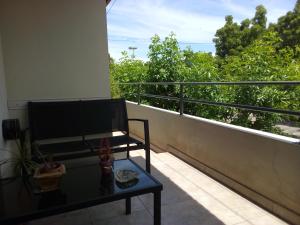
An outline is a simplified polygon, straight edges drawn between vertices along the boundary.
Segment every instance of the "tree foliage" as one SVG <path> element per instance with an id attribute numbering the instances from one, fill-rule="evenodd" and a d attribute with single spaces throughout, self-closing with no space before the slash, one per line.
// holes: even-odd
<path id="1" fill-rule="evenodd" d="M 158 35 L 152 37 L 148 55 L 149 59 L 149 68 L 146 76 L 144 81 L 151 82 L 167 82 L 182 81 L 183 77 L 181 72 L 183 65 L 183 56 L 182 52 L 179 47 L 178 42 L 176 38 L 174 33 L 172 33 L 163 40 L 162 41 Z M 151 85 L 145 87 L 145 91 L 149 94 L 167 96 L 174 97 L 178 96 L 178 88 L 173 85 L 167 85 L 163 86 L 159 85 Z M 178 106 L 177 102 L 172 102 L 159 99 L 147 99 L 151 104 L 158 107 L 174 109 L 175 110 Z"/>
<path id="2" fill-rule="evenodd" d="M 225 16 L 225 25 L 216 31 L 214 42 L 216 47 L 216 57 L 209 53 L 195 52 L 190 48 L 180 49 L 174 32 L 162 40 L 157 34 L 151 40 L 148 55 L 149 61 L 145 62 L 130 58 L 125 51 L 118 63 L 111 59 L 110 68 L 113 96 L 123 96 L 131 100 L 136 100 L 136 94 L 140 91 L 137 86 L 120 85 L 116 83 L 129 82 L 173 82 L 184 81 L 188 82 L 245 81 L 300 81 L 300 75 L 300 23 L 300 0 L 298 0 L 294 10 L 279 19 L 277 24 L 273 24 L 267 27 L 266 9 L 261 5 L 257 6 L 255 16 L 251 19 L 245 19 L 239 24 L 234 22 L 232 16 Z M 220 103 L 227 103 L 295 110 L 300 110 L 300 87 L 280 86 L 256 86 L 252 85 L 236 86 L 225 86 L 207 85 L 191 86 L 184 87 L 183 98 L 201 100 L 205 103 L 213 102 Z M 272 113 L 267 113 L 251 110 L 243 110 L 238 108 L 224 107 L 207 104 L 184 103 L 184 113 L 190 114 L 266 131 L 279 132 L 275 125 L 282 121 L 296 118 Z M 143 85 L 142 93 L 164 96 L 169 98 L 181 96 L 179 85 Z M 143 97 L 144 103 L 163 108 L 178 111 L 179 107 L 179 101 Z"/>
<path id="3" fill-rule="evenodd" d="M 274 26 L 276 30 L 279 34 L 283 41 L 281 46 L 287 46 L 294 47 L 298 45 L 300 45 L 300 0 L 297 0 L 296 4 L 293 11 L 289 11 L 286 15 L 279 18 L 278 21 L 277 25 Z"/>
<path id="4" fill-rule="evenodd" d="M 185 65 L 182 71 L 184 77 L 184 81 L 191 82 L 195 81 L 208 82 L 222 81 L 222 77 L 219 73 L 218 67 L 216 62 L 216 58 L 209 53 L 199 52 L 193 52 L 190 48 L 183 50 L 185 58 L 184 59 Z M 206 86 L 187 86 L 184 91 L 184 97 L 191 99 L 199 99 L 207 101 L 216 101 L 220 102 L 223 101 L 222 88 L 215 86 Z M 225 113 L 226 109 L 222 107 L 211 106 L 200 104 L 186 103 L 184 108 L 184 112 L 190 114 L 208 118 L 222 120 Z"/>
<path id="5" fill-rule="evenodd" d="M 224 26 L 216 31 L 215 38 L 212 40 L 215 42 L 216 50 L 216 55 L 217 55 L 223 58 L 228 55 L 238 55 L 243 49 L 249 45 L 261 35 L 266 30 L 267 16 L 266 18 L 267 11 L 264 6 L 260 5 L 256 7 L 256 11 L 255 15 L 251 20 L 247 19 L 243 20 L 240 24 L 233 22 L 233 17 L 230 15 L 225 17 L 226 22 Z"/>
<path id="6" fill-rule="evenodd" d="M 215 42 L 216 52 L 216 54 L 221 57 L 224 57 L 228 55 L 234 55 L 238 53 L 241 49 L 241 37 L 240 26 L 236 23 L 233 22 L 233 17 L 231 16 L 226 16 L 225 19 L 226 22 L 224 26 L 218 30 L 217 31 L 215 36 L 217 37 L 212 40 Z"/>
<path id="7" fill-rule="evenodd" d="M 141 60 L 138 60 L 128 56 L 128 52 L 124 51 L 121 58 L 117 64 L 112 59 L 110 62 L 110 66 L 112 97 L 118 97 L 122 96 L 129 100 L 136 100 L 138 91 L 138 87 L 124 84 L 121 83 L 140 82 L 145 81 L 146 74 L 148 70 L 147 64 Z"/>
<path id="8" fill-rule="evenodd" d="M 226 58 L 221 69 L 227 78 L 227 80 L 236 81 L 269 81 L 288 80 L 287 71 L 290 64 L 294 61 L 293 56 L 293 51 L 290 49 L 277 50 L 277 46 L 282 42 L 277 33 L 274 32 L 270 32 L 265 34 L 262 38 L 255 41 L 249 46 L 238 56 L 231 56 Z M 234 88 L 232 93 L 234 96 L 233 103 L 237 104 L 278 108 L 288 108 L 288 92 L 280 87 L 270 86 L 265 87 L 251 86 L 240 86 Z M 235 110 L 234 114 L 232 115 L 231 122 L 235 124 L 242 125 L 258 129 L 272 131 L 274 124 L 280 121 L 280 116 L 275 114 L 258 112 L 257 111 Z"/>

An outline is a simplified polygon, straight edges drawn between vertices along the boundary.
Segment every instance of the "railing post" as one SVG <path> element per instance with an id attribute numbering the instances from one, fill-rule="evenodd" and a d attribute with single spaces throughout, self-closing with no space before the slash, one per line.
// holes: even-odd
<path id="1" fill-rule="evenodd" d="M 141 95 L 140 97 L 141 91 L 141 83 L 138 83 L 138 105 L 140 105 L 141 101 Z"/>
<path id="2" fill-rule="evenodd" d="M 180 106 L 179 104 L 180 111 L 180 115 L 183 115 L 184 107 L 183 96 L 184 84 L 182 83 L 180 83 Z"/>

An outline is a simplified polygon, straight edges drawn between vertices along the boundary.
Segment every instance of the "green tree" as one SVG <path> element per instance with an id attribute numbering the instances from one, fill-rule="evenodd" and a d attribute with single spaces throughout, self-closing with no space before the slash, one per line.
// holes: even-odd
<path id="1" fill-rule="evenodd" d="M 276 32 L 268 32 L 262 36 L 262 38 L 255 41 L 249 46 L 238 56 L 230 56 L 225 60 L 221 70 L 226 76 L 227 80 L 236 81 L 270 81 L 287 80 L 289 76 L 293 75 L 296 76 L 297 71 L 293 70 L 296 68 L 289 68 L 294 59 L 293 51 L 290 49 L 285 49 L 277 50 L 282 41 Z M 233 87 L 231 92 L 233 96 L 234 103 L 248 105 L 278 108 L 290 108 L 290 103 L 286 88 L 271 86 L 266 87 L 250 86 Z M 278 114 L 264 113 L 260 112 L 236 109 L 230 120 L 232 123 L 248 127 L 269 131 L 274 131 L 274 125 L 282 119 Z M 290 74 L 287 73 L 288 70 Z"/>
<path id="2" fill-rule="evenodd" d="M 275 25 L 275 28 L 278 32 L 283 41 L 282 44 L 283 47 L 288 46 L 293 47 L 293 49 L 296 45 L 300 45 L 300 0 L 297 0 L 296 4 L 293 11 L 289 11 L 286 15 L 279 18 L 278 21 L 277 25 Z"/>
<path id="3" fill-rule="evenodd" d="M 248 45 L 251 44 L 251 43 L 262 35 L 264 31 L 266 31 L 267 18 L 266 16 L 267 12 L 266 8 L 262 5 L 258 5 L 256 8 L 256 12 L 254 17 L 252 20 L 252 25 L 250 29 L 249 37 L 249 41 Z"/>
<path id="4" fill-rule="evenodd" d="M 141 82 L 145 80 L 146 74 L 148 70 L 147 64 L 141 60 L 134 59 L 130 57 L 126 51 L 124 51 L 120 60 L 116 63 L 111 59 L 110 66 L 110 73 L 112 88 L 112 97 L 124 97 L 129 100 L 137 101 L 138 87 L 136 86 L 128 85 L 119 83 Z"/>
<path id="5" fill-rule="evenodd" d="M 235 23 L 232 16 L 226 16 L 224 26 L 217 31 L 214 40 L 216 47 L 216 57 L 209 53 L 195 52 L 188 48 L 182 51 L 173 32 L 163 40 L 157 35 L 152 38 L 148 54 L 149 62 L 131 59 L 125 51 L 123 57 L 117 62 L 111 60 L 110 67 L 113 90 L 115 96 L 122 95 L 128 99 L 136 101 L 137 86 L 116 85 L 120 82 L 134 82 L 141 81 L 152 82 L 197 81 L 203 82 L 226 81 L 261 81 L 300 80 L 300 63 L 299 22 L 300 0 L 298 0 L 295 7 L 294 11 L 279 19 L 278 24 L 271 24 L 266 29 L 267 19 L 267 10 L 261 5 L 257 6 L 253 19 L 245 19 L 239 24 Z M 205 102 L 218 102 L 296 110 L 300 111 L 300 87 L 282 86 L 216 86 L 212 85 L 202 86 L 191 86 L 184 88 L 184 98 L 203 100 Z M 184 113 L 227 122 L 256 129 L 274 132 L 279 132 L 274 126 L 282 120 L 295 120 L 295 117 L 285 116 L 272 113 L 267 113 L 251 110 L 244 110 L 236 108 L 213 106 L 206 104 L 184 103 Z M 145 85 L 142 90 L 148 94 L 164 96 L 169 99 L 180 96 L 179 85 Z M 153 98 L 143 98 L 144 103 L 163 108 L 178 111 L 180 105 L 177 101 Z"/>
<path id="6" fill-rule="evenodd" d="M 225 17 L 226 24 L 225 22 L 225 24 L 222 28 L 218 29 L 215 35 L 216 38 L 212 39 L 215 44 L 216 50 L 216 54 L 221 57 L 224 57 L 228 55 L 235 55 L 242 49 L 241 42 L 241 35 L 240 26 L 236 23 L 233 22 L 233 17 L 230 15 Z"/>
<path id="7" fill-rule="evenodd" d="M 188 55 L 188 59 L 186 59 L 186 66 L 183 71 L 184 79 L 186 81 L 211 82 L 222 81 L 223 77 L 219 73 L 216 61 L 216 58 L 209 53 L 199 52 L 194 52 L 189 49 L 184 51 L 186 56 Z M 224 91 L 222 87 L 213 85 L 199 85 L 195 86 L 191 85 L 185 87 L 184 94 L 185 98 L 201 100 L 211 102 L 222 102 L 226 101 L 224 98 L 223 91 Z M 220 120 L 224 121 L 227 116 L 228 109 L 221 107 L 214 106 L 203 104 L 185 103 L 184 110 L 185 113 L 194 115 L 206 118 Z M 185 53 L 189 52 L 188 54 Z"/>
<path id="8" fill-rule="evenodd" d="M 233 17 L 229 15 L 225 17 L 226 24 L 222 28 L 218 29 L 213 40 L 215 43 L 216 51 L 216 55 L 217 55 L 223 58 L 228 55 L 238 55 L 243 49 L 249 45 L 255 40 L 261 36 L 266 29 L 267 17 L 266 18 L 267 11 L 263 5 L 256 6 L 256 12 L 254 17 L 252 20 L 246 19 L 242 21 L 240 25 L 233 22 Z"/>
<path id="9" fill-rule="evenodd" d="M 248 19 L 246 19 L 242 21 L 241 24 L 240 28 L 241 32 L 241 44 L 243 48 L 249 45 L 252 41 L 251 35 L 251 31 L 250 27 L 251 21 Z"/>
<path id="10" fill-rule="evenodd" d="M 119 87 L 118 82 L 117 82 L 114 74 L 116 65 L 115 60 L 111 57 L 109 57 L 109 66 L 110 80 L 111 90 L 111 94 L 112 98 L 118 98 L 122 95 L 121 94 Z"/>
<path id="11" fill-rule="evenodd" d="M 162 41 L 161 41 L 159 36 L 155 35 L 151 40 L 152 41 L 149 47 L 149 51 L 148 55 L 149 59 L 149 67 L 147 80 L 155 82 L 156 81 L 178 81 L 183 78 L 179 72 L 183 64 L 183 55 L 178 44 L 175 34 L 173 32 Z"/>
<path id="12" fill-rule="evenodd" d="M 258 5 L 256 8 L 256 12 L 254 18 L 252 19 L 252 23 L 254 27 L 256 25 L 260 27 L 260 29 L 266 29 L 267 20 L 266 13 L 267 15 L 267 11 L 266 8 L 262 5 Z"/>
<path id="13" fill-rule="evenodd" d="M 170 82 L 179 81 L 183 80 L 183 76 L 180 72 L 184 64 L 183 59 L 183 54 L 179 47 L 178 42 L 176 38 L 174 33 L 172 33 L 163 40 L 157 35 L 151 38 L 151 43 L 149 46 L 149 50 L 148 54 L 149 60 L 149 67 L 145 81 L 149 82 Z M 146 93 L 151 94 L 174 97 L 178 96 L 179 92 L 178 87 L 171 85 L 150 85 L 145 87 Z M 171 101 L 164 100 L 160 99 L 149 99 L 150 104 L 155 106 L 174 110 L 178 110 L 178 103 Z"/>

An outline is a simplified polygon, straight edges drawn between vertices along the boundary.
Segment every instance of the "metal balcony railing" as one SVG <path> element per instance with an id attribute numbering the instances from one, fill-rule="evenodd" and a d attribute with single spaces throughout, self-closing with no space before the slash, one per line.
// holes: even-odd
<path id="1" fill-rule="evenodd" d="M 139 82 L 123 83 L 119 83 L 119 85 L 126 85 L 137 86 L 138 90 L 136 94 L 138 104 L 142 103 L 141 102 L 141 98 L 144 97 L 162 99 L 177 101 L 179 104 L 179 112 L 181 116 L 184 112 L 184 103 L 191 103 L 202 104 L 206 105 L 219 106 L 249 110 L 263 112 L 276 113 L 288 115 L 296 116 L 300 117 L 300 111 L 289 110 L 283 109 L 279 109 L 268 107 L 257 106 L 231 103 L 217 102 L 200 99 L 186 98 L 184 96 L 184 91 L 187 87 L 196 86 L 220 86 L 224 85 L 229 86 L 272 86 L 276 85 L 277 86 L 287 86 L 285 87 L 294 86 L 300 86 L 300 81 L 245 81 L 243 82 Z M 165 86 L 174 85 L 179 86 L 179 97 L 158 95 L 143 93 L 141 91 L 143 86 L 147 85 L 160 85 Z"/>

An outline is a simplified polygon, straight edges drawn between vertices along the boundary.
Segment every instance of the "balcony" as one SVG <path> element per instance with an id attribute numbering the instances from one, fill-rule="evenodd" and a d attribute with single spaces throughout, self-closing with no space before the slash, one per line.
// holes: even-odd
<path id="1" fill-rule="evenodd" d="M 300 183 L 298 177 L 298 172 L 300 168 L 300 147 L 298 139 L 278 135 L 184 114 L 182 109 L 176 112 L 128 101 L 127 100 L 128 118 L 144 118 L 149 120 L 151 144 L 152 150 L 151 155 L 152 173 L 164 186 L 162 197 L 162 224 L 243 224 L 299 224 L 299 195 Z M 34 225 L 47 224 L 152 224 L 153 210 L 153 199 L 151 195 L 142 195 L 133 199 L 132 214 L 127 217 L 124 213 L 124 202 L 120 201 L 59 215 L 29 222 Z M 135 137 L 143 137 L 143 127 L 132 122 L 130 130 Z M 143 166 L 145 162 L 143 150 L 130 153 L 132 158 Z M 281 111 L 285 113 L 297 114 L 298 112 Z M 182 103 L 186 100 L 181 98 L 178 102 Z M 279 111 L 276 109 L 263 109 L 273 111 Z"/>
<path id="2" fill-rule="evenodd" d="M 127 104 L 129 117 L 147 118 L 150 123 L 152 154 L 152 172 L 164 185 L 162 200 L 162 225 L 188 224 L 245 224 L 287 224 L 284 220 L 296 224 L 300 224 L 300 183 L 299 179 L 300 163 L 300 149 L 299 140 L 227 124 L 184 114 L 182 92 L 181 96 L 170 99 L 180 102 L 180 113 L 138 104 L 131 102 Z M 28 127 L 26 103 L 32 100 L 38 101 L 110 98 L 108 66 L 108 59 L 105 11 L 106 1 L 97 1 L 87 4 L 83 1 L 75 5 L 71 0 L 62 2 L 46 0 L 13 3 L 14 1 L 1 1 L 0 52 L 0 120 L 11 118 L 19 118 L 23 129 Z M 36 225 L 85 224 L 137 224 L 141 225 L 152 224 L 152 196 L 142 196 L 134 199 L 132 216 L 124 216 L 124 203 L 117 202 L 57 216 L 29 222 Z M 13 147 L 4 142 L 0 133 L 0 150 L 14 151 Z M 131 125 L 131 132 L 138 137 L 142 137 L 142 129 L 137 125 Z M 142 151 L 131 153 L 137 162 L 144 162 Z M 7 157 L 0 153 L 0 159 Z M 283 221 L 273 215 L 284 218 Z M 276 111 L 282 113 L 286 111 Z"/>
<path id="3" fill-rule="evenodd" d="M 150 123 L 152 151 L 151 155 L 152 173 L 164 186 L 162 197 L 162 224 L 259 224 L 288 224 L 286 221 L 298 224 L 297 212 L 299 204 L 299 182 L 297 178 L 300 164 L 299 140 L 241 127 L 170 111 L 154 107 L 143 105 L 128 101 L 127 106 L 129 117 L 147 118 Z M 115 202 L 68 213 L 29 222 L 32 225 L 49 224 L 152 224 L 153 209 L 153 199 L 151 195 L 142 195 L 133 199 L 132 215 L 128 216 L 124 214 L 124 202 Z M 144 166 L 144 150 L 130 153 L 134 160 Z M 142 137 L 143 132 L 141 127 L 133 123 L 129 130 L 137 137 Z"/>
<path id="4" fill-rule="evenodd" d="M 276 215 L 298 224 L 299 218 L 297 211 L 299 207 L 299 183 L 297 178 L 300 164 L 300 149 L 299 140 L 282 136 L 232 125 L 188 115 L 183 115 L 179 113 L 144 105 L 128 102 L 129 117 L 141 116 L 149 119 L 150 125 L 150 133 L 152 148 L 159 152 L 165 152 L 157 155 L 160 161 L 164 161 L 163 157 L 171 153 L 214 178 L 242 195 Z M 211 197 L 224 200 L 225 206 L 230 205 L 234 211 L 251 213 L 259 208 L 215 181 L 209 185 L 201 179 L 191 179 L 198 183 L 200 188 L 207 190 Z M 172 162 L 170 166 L 184 176 L 186 171 L 181 169 L 181 165 L 189 166 L 171 155 Z M 130 130 L 137 136 L 141 136 L 141 128 L 133 125 Z M 252 220 L 252 224 L 261 224 L 258 215 Z M 262 222 L 262 224 L 278 224 L 274 222 Z M 248 211 L 242 208 L 251 205 Z M 193 169 L 195 173 L 204 175 L 200 172 Z M 185 177 L 189 178 L 194 177 L 187 174 Z M 241 203 L 238 199 L 249 203 Z M 175 184 L 180 186 L 180 181 Z M 226 220 L 220 220 L 226 224 Z M 217 218 L 219 215 L 213 213 Z"/>
<path id="5" fill-rule="evenodd" d="M 189 88 L 197 86 L 206 86 L 218 88 L 222 86 L 258 86 L 262 88 L 269 85 L 275 85 L 279 87 L 283 85 L 294 86 L 300 82 L 275 82 L 160 82 L 138 83 L 124 83 L 120 84 L 124 92 L 129 84 L 132 95 L 125 95 L 138 103 L 127 102 L 129 117 L 143 117 L 148 119 L 150 124 L 150 132 L 152 148 L 158 152 L 170 153 L 210 176 L 251 201 L 284 219 L 293 223 L 299 224 L 300 197 L 297 191 L 300 187 L 296 174 L 299 169 L 300 150 L 299 139 L 284 136 L 258 130 L 251 129 L 226 123 L 185 114 L 185 106 L 191 103 L 211 106 L 235 108 L 242 110 L 249 110 L 253 112 L 286 114 L 292 116 L 300 116 L 299 112 L 286 109 L 279 109 L 268 107 L 262 107 L 250 105 L 234 104 L 227 102 L 215 102 L 203 99 L 192 99 L 187 95 Z M 174 102 L 173 108 L 177 108 L 177 112 L 140 104 L 146 99 L 158 99 L 161 105 L 166 101 Z M 175 94 L 160 95 L 144 93 L 148 90 L 152 92 L 151 85 L 155 91 L 159 86 L 167 87 L 174 86 Z M 142 129 L 133 124 L 130 131 L 142 138 Z"/>
<path id="6" fill-rule="evenodd" d="M 248 225 L 252 224 L 259 225 L 263 224 L 282 225 L 287 223 L 281 220 L 220 183 L 181 160 L 168 152 L 158 153 L 151 151 L 152 163 L 152 174 L 163 183 L 164 187 L 162 194 L 162 225 L 180 225 L 189 224 L 194 225 L 199 224 L 208 225 L 231 224 Z M 124 201 L 88 208 L 83 210 L 42 219 L 30 222 L 30 225 L 70 224 L 75 225 L 84 224 L 88 225 L 92 224 L 135 225 L 142 225 L 152 224 L 152 196 L 146 195 L 134 198 L 132 205 L 132 214 L 129 216 L 124 215 Z M 130 153 L 137 163 L 144 164 L 144 151 L 138 151 Z"/>

